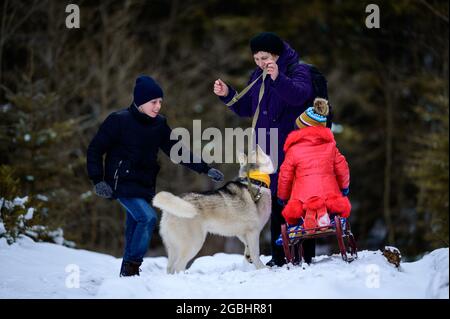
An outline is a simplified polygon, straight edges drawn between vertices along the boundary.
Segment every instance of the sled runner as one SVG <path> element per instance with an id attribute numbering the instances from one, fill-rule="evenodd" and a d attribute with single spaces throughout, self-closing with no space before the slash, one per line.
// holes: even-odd
<path id="1" fill-rule="evenodd" d="M 327 237 L 332 236 L 336 236 L 343 261 L 350 262 L 357 258 L 357 248 L 355 239 L 353 233 L 352 235 L 350 224 L 347 218 L 340 217 L 337 215 L 330 215 L 331 224 L 327 226 L 306 229 L 300 225 L 290 226 L 287 224 L 282 224 L 280 237 L 276 243 L 283 246 L 285 257 L 288 263 L 297 264 L 301 264 L 303 256 L 303 241 L 307 239 Z M 345 243 L 344 238 L 347 242 L 347 246 Z"/>

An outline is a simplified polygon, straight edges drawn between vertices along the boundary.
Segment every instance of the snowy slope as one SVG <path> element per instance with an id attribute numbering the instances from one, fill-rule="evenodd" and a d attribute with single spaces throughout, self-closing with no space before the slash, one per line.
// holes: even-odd
<path id="1" fill-rule="evenodd" d="M 254 298 L 259 299 L 276 298 L 449 298 L 449 248 L 437 249 L 415 263 L 402 263 L 400 271 L 386 261 L 381 252 L 363 251 L 359 253 L 359 259 L 350 264 L 344 263 L 338 255 L 317 257 L 311 266 L 256 270 L 253 266 L 245 262 L 242 255 L 219 254 L 198 258 L 184 274 L 166 275 L 165 268 L 167 261 L 166 257 L 146 258 L 141 268 L 141 277 L 119 278 L 118 273 L 121 260 L 107 255 L 45 243 L 35 243 L 28 239 L 23 238 L 13 245 L 9 247 L 4 240 L 0 238 L 0 298 L 197 298 L 201 299 L 212 298 Z M 263 256 L 263 263 L 268 260 L 269 256 Z"/>

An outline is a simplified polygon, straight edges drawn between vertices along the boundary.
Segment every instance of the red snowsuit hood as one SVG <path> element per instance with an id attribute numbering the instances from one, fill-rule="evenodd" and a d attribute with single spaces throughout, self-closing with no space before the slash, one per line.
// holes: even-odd
<path id="1" fill-rule="evenodd" d="M 332 143 L 336 144 L 332 133 L 330 129 L 322 127 L 310 127 L 306 128 L 300 129 L 294 131 L 289 134 L 284 145 L 283 151 L 286 153 L 290 147 L 298 143 L 307 143 L 313 145 L 318 145 L 326 143 Z"/>

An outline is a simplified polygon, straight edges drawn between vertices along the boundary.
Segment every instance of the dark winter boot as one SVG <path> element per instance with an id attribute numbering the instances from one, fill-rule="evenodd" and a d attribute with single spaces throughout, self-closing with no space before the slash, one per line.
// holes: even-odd
<path id="1" fill-rule="evenodd" d="M 311 264 L 313 256 L 314 258 L 315 256 L 315 251 L 316 241 L 313 237 L 312 239 L 308 239 L 303 242 L 303 249 L 304 259 L 307 264 Z"/>
<path id="2" fill-rule="evenodd" d="M 120 277 L 125 276 L 123 277 L 131 276 L 135 276 L 135 275 L 139 276 L 140 268 L 141 263 L 132 261 L 123 261 L 122 264 L 120 272 Z"/>
<path id="3" fill-rule="evenodd" d="M 271 227 L 271 250 L 272 258 L 265 266 L 272 267 L 276 266 L 280 267 L 286 264 L 285 256 L 284 252 L 283 247 L 276 244 L 276 239 L 280 236 L 281 232 L 281 226 L 283 222 L 284 224 L 284 219 L 281 214 L 283 207 L 279 204 L 276 199 L 272 200 Z"/>
<path id="4" fill-rule="evenodd" d="M 276 267 L 274 266 L 281 267 L 286 264 L 286 261 L 284 257 L 282 258 L 272 258 L 268 263 L 267 261 L 266 266 L 271 267 Z"/>

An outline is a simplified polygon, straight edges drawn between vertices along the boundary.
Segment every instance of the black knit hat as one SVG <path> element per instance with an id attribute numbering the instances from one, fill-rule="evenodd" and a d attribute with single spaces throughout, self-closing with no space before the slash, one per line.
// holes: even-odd
<path id="1" fill-rule="evenodd" d="M 137 78 L 134 89 L 134 101 L 137 107 L 156 98 L 163 98 L 163 91 L 156 81 L 152 77 L 142 75 Z"/>
<path id="2" fill-rule="evenodd" d="M 260 51 L 263 51 L 278 55 L 282 54 L 284 50 L 284 44 L 281 38 L 275 34 L 270 32 L 264 32 L 257 35 L 250 40 L 250 47 L 253 54 L 255 54 Z"/>

